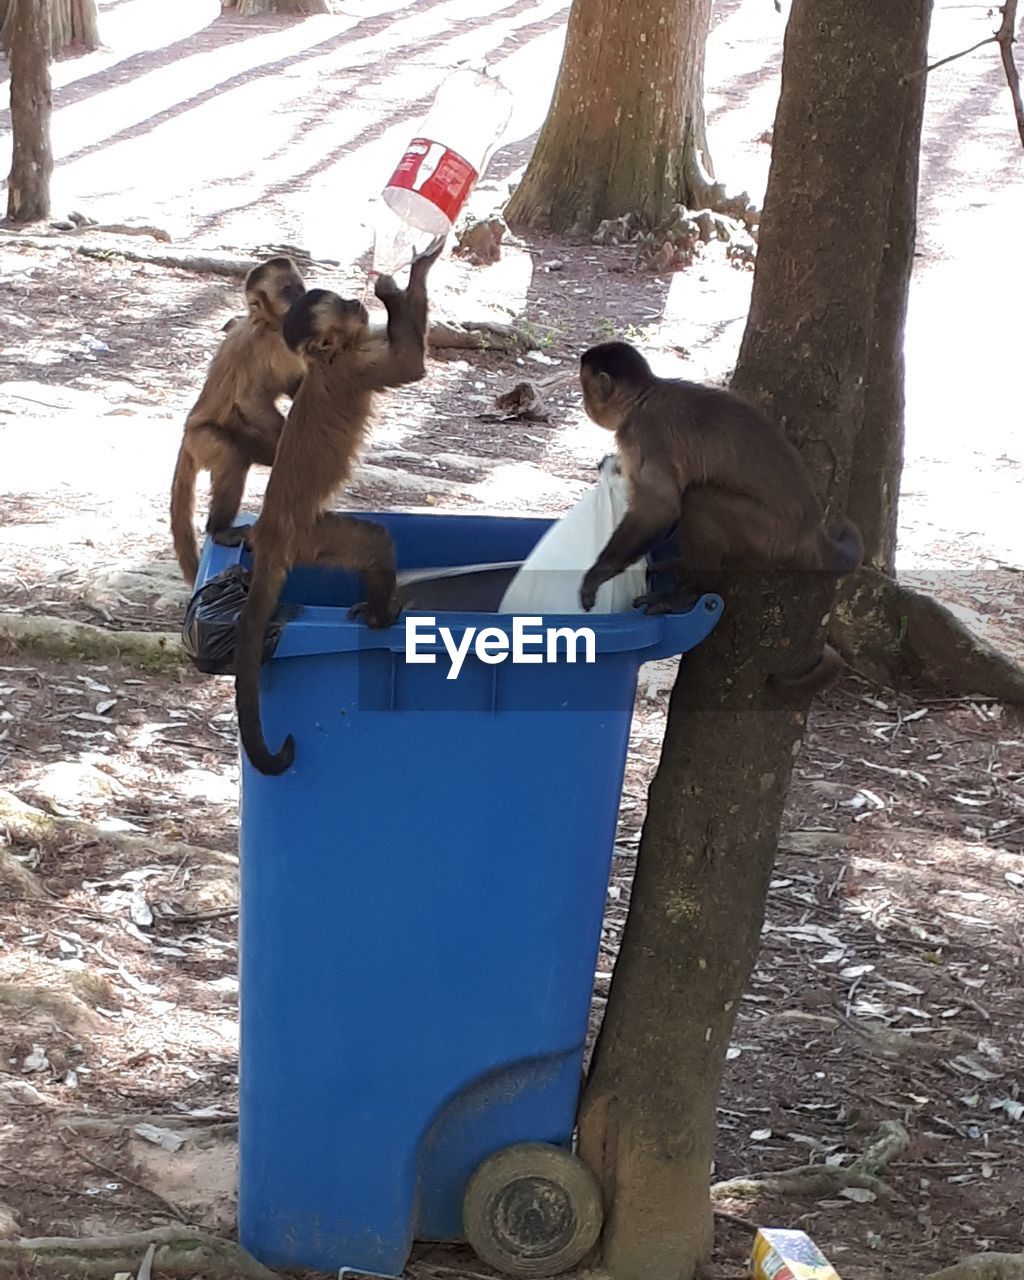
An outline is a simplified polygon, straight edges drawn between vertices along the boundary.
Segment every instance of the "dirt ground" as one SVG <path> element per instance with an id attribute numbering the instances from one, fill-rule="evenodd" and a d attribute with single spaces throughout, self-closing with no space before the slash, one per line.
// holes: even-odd
<path id="1" fill-rule="evenodd" d="M 723 1092 L 715 1178 L 850 1163 L 886 1119 L 906 1124 L 912 1144 L 886 1171 L 892 1197 L 766 1194 L 725 1206 L 756 1223 L 805 1227 L 847 1280 L 921 1276 L 967 1252 L 1024 1248 L 1022 989 L 1024 858 L 1024 728 L 1007 710 L 975 700 L 925 701 L 849 680 L 817 704 L 797 767 L 758 966 L 738 1020 Z M 102 1235 L 183 1220 L 232 1231 L 237 1052 L 236 908 L 237 764 L 230 682 L 189 673 L 160 677 L 115 662 L 68 664 L 9 649 L 0 663 L 0 941 L 0 1235 Z M 362 292 L 370 238 L 367 206 L 447 64 L 488 54 L 517 94 L 510 134 L 472 200 L 475 215 L 497 209 L 524 164 L 549 100 L 567 8 L 561 0 L 419 3 L 355 0 L 330 19 L 229 21 L 207 0 L 183 0 L 154 14 L 144 0 L 100 0 L 105 49 L 55 65 L 55 218 L 77 210 L 100 221 L 164 227 L 178 248 L 250 257 L 281 243 L 310 251 L 309 283 Z M 158 251 L 153 239 L 34 228 L 30 239 L 0 230 L 0 610 L 156 631 L 177 629 L 185 597 L 170 552 L 165 500 L 182 424 L 224 320 L 240 308 L 237 281 L 126 260 L 117 250 Z M 726 379 L 741 335 L 751 276 L 714 250 L 674 277 L 637 274 L 630 250 L 535 239 L 506 243 L 500 263 L 481 269 L 447 257 L 436 269 L 435 312 L 450 320 L 517 320 L 538 342 L 527 355 L 437 351 L 426 382 L 396 394 L 345 497 L 345 506 L 561 513 L 584 491 L 608 440 L 585 420 L 572 377 L 580 348 L 612 334 L 643 343 L 660 371 Z M 1023 660 L 1020 507 L 1024 446 L 1016 372 L 1024 269 L 1011 228 L 1024 224 L 1024 172 L 997 58 L 985 49 L 934 74 L 926 123 L 918 262 L 907 335 L 907 444 L 901 513 L 900 570 L 925 584 L 991 641 Z M 768 0 L 720 0 L 707 61 L 712 143 L 720 175 L 761 199 L 784 29 Z M 648 782 L 656 765 L 673 664 L 642 670 L 595 1001 L 598 1017 L 624 916 Z M 939 2 L 932 44 L 935 58 L 973 43 L 992 29 L 986 6 Z M 491 422 L 494 396 L 525 376 L 543 385 L 549 423 Z M 713 1275 L 742 1277 L 750 1234 L 722 1219 Z M 422 1252 L 410 1270 L 439 1277 L 484 1270 L 462 1250 Z M 41 833 L 10 797 L 64 821 Z M 247 504 L 257 508 L 264 476 L 252 476 Z"/>

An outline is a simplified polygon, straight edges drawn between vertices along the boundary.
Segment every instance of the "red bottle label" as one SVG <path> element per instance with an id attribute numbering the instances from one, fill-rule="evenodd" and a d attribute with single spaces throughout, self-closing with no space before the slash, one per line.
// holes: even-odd
<path id="1" fill-rule="evenodd" d="M 440 144 L 424 138 L 413 138 L 387 186 L 415 191 L 431 202 L 453 223 L 478 177 L 478 173 L 462 156 Z"/>

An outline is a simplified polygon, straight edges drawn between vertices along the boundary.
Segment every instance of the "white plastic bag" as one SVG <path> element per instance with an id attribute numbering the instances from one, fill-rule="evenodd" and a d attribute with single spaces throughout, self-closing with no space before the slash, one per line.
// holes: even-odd
<path id="1" fill-rule="evenodd" d="M 499 612 L 515 614 L 577 614 L 583 612 L 579 598 L 583 576 L 596 560 L 628 509 L 628 485 L 619 471 L 617 455 L 609 455 L 601 462 L 598 483 L 543 536 L 510 584 L 502 599 Z M 594 613 L 609 613 L 630 610 L 634 600 L 647 589 L 646 562 L 642 559 L 598 589 Z"/>

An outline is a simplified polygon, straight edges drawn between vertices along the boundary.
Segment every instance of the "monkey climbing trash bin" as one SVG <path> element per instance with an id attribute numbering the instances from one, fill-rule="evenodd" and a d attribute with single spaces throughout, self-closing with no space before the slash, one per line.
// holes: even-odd
<path id="1" fill-rule="evenodd" d="M 580 643 L 576 661 L 488 661 L 471 646 L 456 677 L 442 640 L 431 640 L 427 613 L 403 614 L 392 628 L 376 632 L 347 619 L 347 606 L 361 598 L 356 576 L 301 567 L 287 581 L 285 624 L 261 678 L 262 725 L 272 749 L 293 732 L 296 762 L 280 777 L 265 777 L 242 761 L 240 970 L 241 1004 L 239 1223 L 241 1242 L 266 1265 L 400 1275 L 414 1240 L 471 1240 L 491 1260 L 531 1249 L 520 1274 L 542 1275 L 558 1264 L 567 1231 L 563 1204 L 548 1224 L 515 1199 L 550 1176 L 568 1199 L 589 1194 L 570 1169 L 563 1188 L 557 1162 L 569 1163 L 585 1037 L 639 665 L 691 649 L 713 629 L 723 609 L 718 596 L 703 596 L 689 612 L 655 617 L 636 612 L 543 619 L 544 625 L 592 631 L 592 663 Z M 394 513 L 369 516 L 391 529 L 400 570 L 520 563 L 552 523 L 543 519 Z M 509 615 L 448 612 L 434 616 L 459 646 L 470 628 L 492 627 L 514 640 L 515 620 Z M 247 559 L 243 550 L 206 544 L 196 587 Z M 519 1145 L 520 1181 L 501 1187 L 502 1151 Z M 506 1231 L 489 1252 L 478 1241 L 497 1227 L 486 1216 L 501 1211 Z M 419 661 L 407 660 L 409 621 L 421 630 Z"/>

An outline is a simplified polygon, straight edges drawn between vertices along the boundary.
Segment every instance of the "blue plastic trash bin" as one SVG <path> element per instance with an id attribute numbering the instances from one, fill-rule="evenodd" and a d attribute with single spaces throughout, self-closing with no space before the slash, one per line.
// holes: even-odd
<path id="1" fill-rule="evenodd" d="M 290 577 L 284 598 L 298 607 L 261 677 L 262 717 L 271 750 L 290 732 L 296 737 L 296 764 L 281 777 L 264 777 L 243 761 L 241 787 L 241 1014 L 239 1226 L 241 1243 L 267 1265 L 400 1275 L 414 1240 L 460 1240 L 464 1189 L 480 1161 L 501 1148 L 528 1141 L 570 1145 L 638 670 L 647 660 L 681 653 L 703 640 L 721 616 L 721 599 L 708 595 L 687 613 L 656 617 L 630 613 L 543 620 L 595 630 L 595 663 L 489 664 L 470 656 L 457 680 L 447 680 L 448 658 L 431 665 L 404 661 L 406 616 L 383 632 L 347 620 L 346 607 L 360 597 L 356 577 L 301 568 Z M 369 512 L 393 533 L 400 569 L 523 560 L 552 522 L 542 519 Z M 206 545 L 197 586 L 245 557 L 240 549 Z M 513 627 L 511 616 L 448 613 L 436 618 L 459 636 L 467 626 Z"/>

